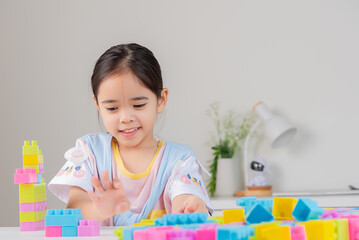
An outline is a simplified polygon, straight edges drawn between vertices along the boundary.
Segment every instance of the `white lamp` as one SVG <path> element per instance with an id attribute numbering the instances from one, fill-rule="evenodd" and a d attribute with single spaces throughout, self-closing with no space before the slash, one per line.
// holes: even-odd
<path id="1" fill-rule="evenodd" d="M 257 127 L 261 124 L 263 124 L 264 130 L 264 134 L 270 144 L 272 148 L 277 148 L 282 146 L 288 143 L 292 139 L 295 134 L 297 130 L 295 127 L 284 118 L 282 116 L 274 115 L 262 101 L 260 101 L 253 106 L 253 111 L 258 115 L 259 119 L 250 130 L 245 140 L 243 152 L 244 156 L 245 187 L 248 189 L 248 172 L 249 168 L 248 163 L 248 146 L 251 136 Z M 247 191 L 238 191 L 235 195 L 252 195 Z"/>

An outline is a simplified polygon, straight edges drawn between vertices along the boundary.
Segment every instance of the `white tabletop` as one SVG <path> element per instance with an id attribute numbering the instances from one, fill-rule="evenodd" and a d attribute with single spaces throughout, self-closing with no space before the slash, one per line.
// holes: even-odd
<path id="1" fill-rule="evenodd" d="M 0 227 L 0 233 L 1 239 L 24 239 L 28 240 L 35 239 L 40 240 L 44 239 L 49 240 L 56 239 L 77 240 L 84 240 L 105 239 L 111 239 L 116 240 L 119 238 L 118 237 L 114 235 L 114 229 L 118 228 L 116 227 L 101 227 L 100 230 L 100 236 L 88 237 L 62 237 L 64 238 L 56 237 L 45 237 L 45 231 L 20 231 L 20 227 Z"/>

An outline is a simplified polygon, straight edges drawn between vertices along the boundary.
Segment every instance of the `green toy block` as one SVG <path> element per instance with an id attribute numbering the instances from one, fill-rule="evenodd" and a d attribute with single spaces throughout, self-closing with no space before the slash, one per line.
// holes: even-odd
<path id="1" fill-rule="evenodd" d="M 31 141 L 31 145 L 30 146 L 30 141 L 24 141 L 23 150 L 23 155 L 39 155 L 39 148 L 37 144 L 37 141 Z"/>
<path id="2" fill-rule="evenodd" d="M 348 220 L 347 218 L 343 218 L 341 219 L 333 219 L 333 220 L 335 223 L 335 230 L 337 238 L 337 240 L 349 240 L 349 235 Z"/>
<path id="3" fill-rule="evenodd" d="M 46 184 L 44 183 L 38 183 L 36 184 L 19 184 L 19 203 L 39 202 L 46 201 Z"/>
<path id="4" fill-rule="evenodd" d="M 45 219 L 46 211 L 39 211 L 37 212 L 20 212 L 20 222 L 31 222 L 40 221 Z"/>

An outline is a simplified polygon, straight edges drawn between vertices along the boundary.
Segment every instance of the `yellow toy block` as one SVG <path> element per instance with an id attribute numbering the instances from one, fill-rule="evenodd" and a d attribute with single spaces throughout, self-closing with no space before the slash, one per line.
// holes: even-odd
<path id="1" fill-rule="evenodd" d="M 36 165 L 40 164 L 41 160 L 40 155 L 23 155 L 23 163 L 24 167 L 26 165 Z"/>
<path id="2" fill-rule="evenodd" d="M 20 203 L 39 202 L 46 201 L 46 184 L 44 183 L 39 183 L 35 184 L 19 184 L 19 201 Z"/>
<path id="3" fill-rule="evenodd" d="M 268 226 L 268 227 L 261 230 L 260 238 L 259 236 L 257 239 L 258 240 L 291 240 L 291 230 L 289 226 L 282 226 L 276 225 L 278 226 Z"/>
<path id="4" fill-rule="evenodd" d="M 23 165 L 23 168 L 30 168 L 35 169 L 36 173 L 39 173 L 39 165 L 37 164 L 32 164 L 30 165 Z"/>
<path id="5" fill-rule="evenodd" d="M 20 212 L 20 222 L 31 222 L 40 221 L 45 219 L 46 211 L 39 211 L 37 212 Z"/>
<path id="6" fill-rule="evenodd" d="M 214 220 L 214 223 L 218 223 L 222 225 L 224 224 L 223 217 L 221 216 L 212 216 L 214 217 L 210 217 L 207 219 Z"/>
<path id="7" fill-rule="evenodd" d="M 138 223 L 133 224 L 133 226 L 154 226 L 155 224 L 154 220 L 150 219 L 143 219 Z"/>
<path id="8" fill-rule="evenodd" d="M 30 146 L 30 141 L 24 141 L 23 150 L 23 155 L 39 155 L 39 148 L 37 144 L 37 141 L 31 141 L 31 145 Z"/>
<path id="9" fill-rule="evenodd" d="M 244 210 L 243 208 L 239 209 L 227 209 L 223 210 L 223 220 L 224 224 L 235 222 L 243 222 L 245 221 L 245 217 Z"/>
<path id="10" fill-rule="evenodd" d="M 262 232 L 266 229 L 275 227 L 279 225 L 279 222 L 267 222 L 269 223 L 264 223 L 252 225 L 255 229 L 254 234 L 254 239 L 258 240 L 259 239 L 263 239 L 263 237 L 265 237 Z"/>
<path id="11" fill-rule="evenodd" d="M 307 235 L 307 240 L 316 240 L 320 239 L 331 240 L 337 240 L 336 234 L 335 231 L 335 222 L 332 220 L 311 220 L 309 221 L 300 223 L 299 225 L 304 225 L 305 227 L 305 231 Z"/>
<path id="12" fill-rule="evenodd" d="M 43 151 L 39 150 L 39 154 L 40 160 L 39 164 L 43 164 L 43 157 L 42 152 Z"/>
<path id="13" fill-rule="evenodd" d="M 336 239 L 341 240 L 349 240 L 349 233 L 348 220 L 347 218 L 344 218 L 340 219 L 333 219 L 333 220 L 335 224 L 335 231 L 338 238 Z"/>
<path id="14" fill-rule="evenodd" d="M 272 213 L 274 218 L 278 220 L 294 220 L 294 218 L 292 215 L 292 213 L 297 202 L 297 199 L 291 198 L 287 198 L 275 197 L 273 200 L 273 204 Z"/>

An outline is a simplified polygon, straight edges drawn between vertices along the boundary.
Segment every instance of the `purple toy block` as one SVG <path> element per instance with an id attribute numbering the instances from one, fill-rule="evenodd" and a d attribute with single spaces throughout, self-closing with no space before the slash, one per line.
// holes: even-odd
<path id="1" fill-rule="evenodd" d="M 174 229 L 174 230 L 167 232 L 167 240 L 196 240 L 195 230 L 178 229 Z"/>
<path id="2" fill-rule="evenodd" d="M 23 169 L 16 169 L 14 176 L 14 182 L 15 184 L 32 183 L 37 183 L 37 177 L 36 170 L 31 168 L 27 168 Z"/>
<path id="3" fill-rule="evenodd" d="M 98 236 L 100 235 L 99 226 L 97 220 L 80 220 L 78 228 L 78 236 Z"/>
<path id="4" fill-rule="evenodd" d="M 60 226 L 46 226 L 45 229 L 45 236 L 48 237 L 61 237 L 62 235 L 62 227 Z"/>
<path id="5" fill-rule="evenodd" d="M 201 228 L 196 230 L 196 240 L 216 240 L 216 235 L 217 229 L 215 228 Z"/>
<path id="6" fill-rule="evenodd" d="M 173 226 L 162 226 L 160 227 L 153 227 L 143 230 L 137 230 L 133 231 L 133 240 L 167 240 L 167 233 L 172 230 L 173 230 Z"/>
<path id="7" fill-rule="evenodd" d="M 45 229 L 45 225 L 44 220 L 40 220 L 42 221 L 30 222 L 20 222 L 20 231 L 36 231 L 43 230 Z"/>
<path id="8" fill-rule="evenodd" d="M 44 169 L 43 164 L 39 164 L 39 173 L 44 173 Z"/>
<path id="9" fill-rule="evenodd" d="M 41 202 L 25 203 L 20 203 L 19 206 L 19 211 L 22 212 L 32 212 L 45 211 L 46 209 L 46 201 Z"/>

